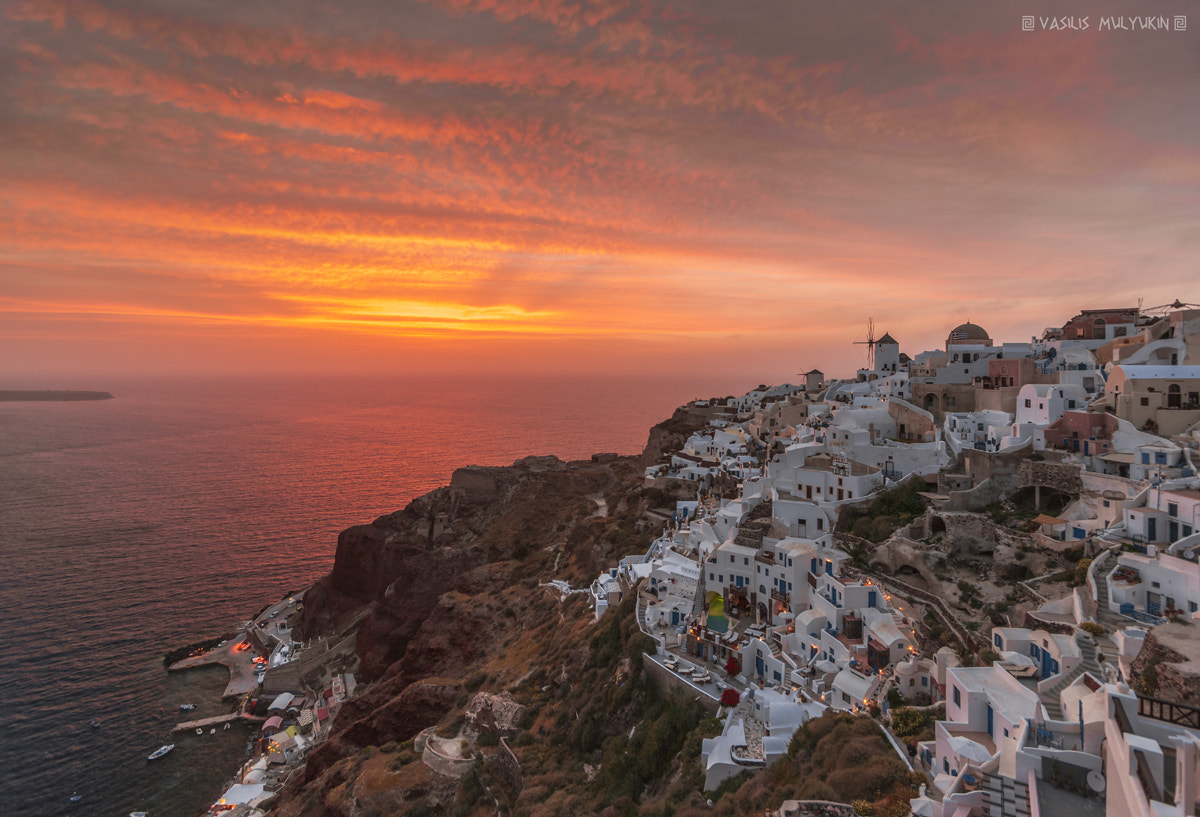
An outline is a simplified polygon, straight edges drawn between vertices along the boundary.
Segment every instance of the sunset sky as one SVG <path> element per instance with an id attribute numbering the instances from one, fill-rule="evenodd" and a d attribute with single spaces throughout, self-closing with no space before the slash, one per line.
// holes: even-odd
<path id="1" fill-rule="evenodd" d="M 803 367 L 847 375 L 866 360 L 860 341 L 870 316 L 911 354 L 940 345 L 951 327 L 970 318 L 999 339 L 1023 340 L 1085 308 L 1200 300 L 1200 5 L 1169 0 L 1123 2 L 812 0 L 698 2 L 535 0 L 378 0 L 352 3 L 95 0 L 16 0 L 0 7 L 0 376 L 6 384 L 33 373 L 174 371 L 729 372 L 786 380 Z M 1102 15 L 1187 15 L 1188 31 L 1100 31 Z M 1086 31 L 1022 30 L 1023 14 L 1051 17 L 1089 17 Z"/>

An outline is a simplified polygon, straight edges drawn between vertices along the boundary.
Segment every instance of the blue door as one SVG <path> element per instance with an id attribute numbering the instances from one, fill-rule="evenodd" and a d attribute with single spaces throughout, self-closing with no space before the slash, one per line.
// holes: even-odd
<path id="1" fill-rule="evenodd" d="M 873 608 L 877 606 L 877 592 L 873 590 L 868 592 L 868 607 Z"/>
<path id="2" fill-rule="evenodd" d="M 764 663 L 761 654 L 756 654 L 756 668 L 758 676 L 764 676 Z"/>
<path id="3" fill-rule="evenodd" d="M 1042 651 L 1042 679 L 1049 678 L 1057 674 L 1059 670 L 1059 665 L 1057 661 L 1053 659 L 1049 651 Z"/>
<path id="4" fill-rule="evenodd" d="M 672 610 L 671 617 L 671 623 L 673 626 L 679 624 L 680 615 L 678 610 Z"/>
<path id="5" fill-rule="evenodd" d="M 1156 541 L 1157 536 L 1156 527 L 1156 518 L 1150 516 L 1147 520 L 1147 537 L 1148 541 L 1152 542 Z"/>

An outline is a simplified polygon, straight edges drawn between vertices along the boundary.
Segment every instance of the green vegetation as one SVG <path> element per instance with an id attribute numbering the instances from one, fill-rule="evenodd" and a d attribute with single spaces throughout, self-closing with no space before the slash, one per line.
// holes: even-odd
<path id="1" fill-rule="evenodd" d="M 862 506 L 853 506 L 842 508 L 839 514 L 836 531 L 848 533 L 877 544 L 885 540 L 897 529 L 910 523 L 924 512 L 925 503 L 919 492 L 923 485 L 920 479 L 911 479 L 879 494 L 873 501 Z"/>
<path id="2" fill-rule="evenodd" d="M 787 756 L 722 796 L 710 813 L 723 817 L 761 813 L 777 808 L 785 799 L 822 799 L 843 802 L 860 801 L 881 817 L 901 817 L 908 814 L 910 798 L 916 794 L 907 769 L 884 736 L 878 724 L 866 716 L 827 712 L 823 716 L 806 723 L 793 737 Z M 676 812 L 681 817 L 706 813 L 696 809 Z"/>
<path id="3" fill-rule="evenodd" d="M 1074 584 L 1077 586 L 1083 585 L 1086 581 L 1087 573 L 1093 560 L 1090 558 L 1085 558 L 1079 560 L 1075 568 L 1074 575 Z"/>
<path id="4" fill-rule="evenodd" d="M 1147 696 L 1155 696 L 1158 690 L 1158 686 L 1159 682 L 1156 662 L 1149 662 L 1144 667 L 1139 675 L 1135 680 L 1134 687 L 1137 693 Z"/>
<path id="5" fill-rule="evenodd" d="M 921 740 L 928 739 L 922 736 L 928 733 L 931 738 L 934 721 L 944 716 L 941 709 L 935 711 L 927 710 L 917 710 L 906 708 L 895 709 L 890 713 L 892 732 L 901 738 Z"/>

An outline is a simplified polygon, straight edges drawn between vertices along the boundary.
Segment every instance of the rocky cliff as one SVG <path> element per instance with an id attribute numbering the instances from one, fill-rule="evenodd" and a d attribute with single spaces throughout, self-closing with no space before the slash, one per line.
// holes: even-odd
<path id="1" fill-rule="evenodd" d="M 640 803 L 656 814 L 686 805 L 702 810 L 699 740 L 720 730 L 693 702 L 664 698 L 643 674 L 640 654 L 655 646 L 636 626 L 632 594 L 597 623 L 586 593 L 560 594 L 552 578 L 582 589 L 625 554 L 644 552 L 658 529 L 645 512 L 670 501 L 660 490 L 643 487 L 644 466 L 678 445 L 707 419 L 704 412 L 682 410 L 653 430 L 640 458 L 603 456 L 568 464 L 551 457 L 526 458 L 507 468 L 460 468 L 448 485 L 412 502 L 406 508 L 341 533 L 332 571 L 306 594 L 302 630 L 304 637 L 357 631 L 357 660 L 365 688 L 337 714 L 330 738 L 310 754 L 301 780 L 288 786 L 273 806 L 277 817 L 402 815 L 583 814 L 637 814 Z M 436 726 L 441 746 L 458 747 L 479 761 L 458 780 L 434 774 L 421 760 L 425 729 Z M 503 726 L 505 737 L 480 738 L 479 696 L 514 703 L 520 722 Z"/>

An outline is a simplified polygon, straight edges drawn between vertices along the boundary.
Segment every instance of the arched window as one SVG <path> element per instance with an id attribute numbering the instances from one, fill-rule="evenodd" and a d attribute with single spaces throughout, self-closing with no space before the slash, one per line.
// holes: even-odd
<path id="1" fill-rule="evenodd" d="M 1168 408 L 1181 408 L 1181 401 L 1182 397 L 1181 392 L 1181 387 L 1177 384 L 1171 384 L 1168 389 L 1168 399 L 1167 404 Z"/>

